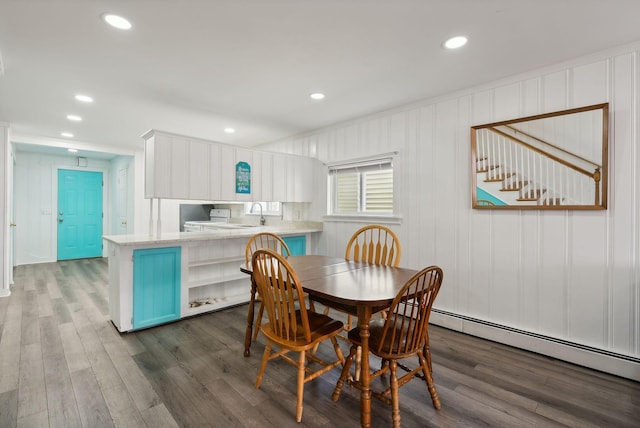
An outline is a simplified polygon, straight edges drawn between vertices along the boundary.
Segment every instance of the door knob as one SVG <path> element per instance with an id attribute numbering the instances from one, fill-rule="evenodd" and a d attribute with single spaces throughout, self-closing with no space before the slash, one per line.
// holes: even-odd
<path id="1" fill-rule="evenodd" d="M 63 215 L 63 212 L 61 211 L 60 210 L 59 215 Z"/>
<path id="2" fill-rule="evenodd" d="M 58 222 L 61 223 L 64 221 L 62 218 L 58 218 Z"/>

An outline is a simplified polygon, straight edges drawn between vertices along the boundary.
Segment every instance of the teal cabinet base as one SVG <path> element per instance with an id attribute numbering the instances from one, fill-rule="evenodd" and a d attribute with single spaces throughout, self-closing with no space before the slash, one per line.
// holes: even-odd
<path id="1" fill-rule="evenodd" d="M 283 237 L 283 239 L 291 251 L 291 255 L 295 256 L 302 255 L 306 255 L 306 235 L 301 235 L 299 236 L 289 236 Z"/>
<path id="2" fill-rule="evenodd" d="M 133 329 L 144 328 L 180 319 L 181 247 L 162 248 L 133 250 L 133 317 L 132 321 Z"/>

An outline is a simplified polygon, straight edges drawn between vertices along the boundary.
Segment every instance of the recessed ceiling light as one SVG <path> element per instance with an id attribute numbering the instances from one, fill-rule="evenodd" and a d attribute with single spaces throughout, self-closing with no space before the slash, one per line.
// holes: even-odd
<path id="1" fill-rule="evenodd" d="M 318 92 L 314 92 L 309 95 L 311 99 L 316 100 L 321 100 L 325 98 L 325 94 Z"/>
<path id="2" fill-rule="evenodd" d="M 75 135 L 69 132 L 62 132 L 61 135 L 63 137 L 69 138 L 73 138 L 74 136 Z"/>
<path id="3" fill-rule="evenodd" d="M 128 30 L 132 28 L 132 24 L 126 19 L 120 16 L 114 14 L 106 13 L 102 15 L 102 19 L 108 24 L 115 28 L 123 30 Z"/>
<path id="4" fill-rule="evenodd" d="M 235 133 L 235 129 L 230 127 L 228 127 L 224 129 L 224 132 L 230 134 L 231 134 Z"/>
<path id="5" fill-rule="evenodd" d="M 77 149 L 70 148 L 69 147 L 68 152 L 74 153 L 77 153 L 78 151 Z"/>
<path id="6" fill-rule="evenodd" d="M 75 99 L 80 102 L 87 103 L 91 103 L 93 102 L 93 98 L 89 96 L 82 94 L 77 94 L 76 96 L 75 94 Z"/>
<path id="7" fill-rule="evenodd" d="M 457 36 L 447 39 L 443 44 L 443 46 L 448 49 L 456 49 L 461 47 L 465 45 L 468 41 L 467 37 L 463 36 Z"/>
<path id="8" fill-rule="evenodd" d="M 82 117 L 81 117 L 77 115 L 69 114 L 66 116 L 68 120 L 73 121 L 82 121 Z"/>

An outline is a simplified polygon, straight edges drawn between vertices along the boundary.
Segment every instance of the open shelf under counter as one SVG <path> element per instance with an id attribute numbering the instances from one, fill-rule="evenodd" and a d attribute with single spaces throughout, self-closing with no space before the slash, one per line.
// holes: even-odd
<path id="1" fill-rule="evenodd" d="M 250 298 L 250 290 L 247 289 L 246 293 L 235 295 L 226 296 L 221 298 L 199 299 L 196 301 L 209 301 L 209 303 L 202 303 L 201 305 L 192 307 L 190 302 L 188 307 L 183 310 L 182 316 L 192 316 L 223 309 L 227 307 L 234 306 L 247 303 Z"/>
<path id="2" fill-rule="evenodd" d="M 205 278 L 191 281 L 187 282 L 187 286 L 189 289 L 206 286 L 215 286 L 213 285 L 240 280 L 245 280 L 249 281 L 249 276 L 243 273 L 239 273 L 233 276 L 228 276 L 213 278 Z"/>
<path id="3" fill-rule="evenodd" d="M 228 263 L 237 263 L 239 266 L 245 263 L 245 256 L 231 256 L 229 257 L 225 257 L 213 258 L 198 260 L 190 260 L 188 266 L 189 268 L 221 264 Z"/>
<path id="4" fill-rule="evenodd" d="M 208 283 L 203 285 L 191 287 L 187 290 L 183 300 L 183 316 L 188 316 L 202 313 L 213 310 L 221 309 L 227 306 L 233 306 L 249 302 L 251 289 L 249 277 L 245 274 L 238 274 L 235 279 L 228 278 L 215 284 Z"/>

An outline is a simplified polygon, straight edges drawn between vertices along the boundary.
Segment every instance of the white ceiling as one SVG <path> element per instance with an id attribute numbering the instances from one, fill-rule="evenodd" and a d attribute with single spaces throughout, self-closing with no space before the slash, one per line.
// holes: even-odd
<path id="1" fill-rule="evenodd" d="M 640 0 L 179 0 L 58 0 L 54 1 L 0 0 L 0 121 L 10 122 L 14 140 L 63 146 L 70 145 L 123 153 L 142 146 L 141 134 L 153 128 L 239 145 L 255 145 L 426 98 L 432 97 L 640 40 Z M 107 26 L 99 17 L 106 11 L 126 16 L 133 24 L 133 30 L 124 33 Z M 440 45 L 447 37 L 460 34 L 470 37 L 469 45 L 457 51 L 445 51 Z M 83 106 L 72 98 L 77 92 L 92 95 L 96 102 Z M 321 90 L 328 96 L 321 102 L 309 100 L 308 93 Z M 84 121 L 72 124 L 65 117 L 70 113 L 82 115 Z M 76 134 L 70 141 L 59 136 L 63 130 Z M 224 133 L 225 126 L 237 129 L 234 135 Z"/>

